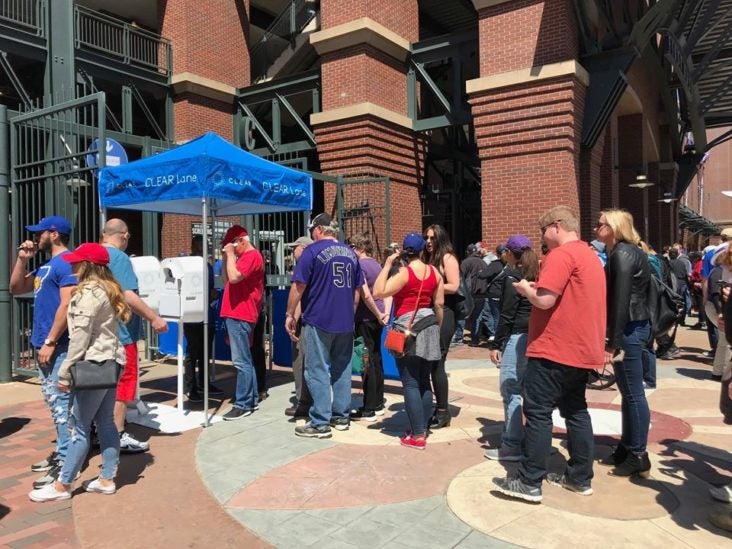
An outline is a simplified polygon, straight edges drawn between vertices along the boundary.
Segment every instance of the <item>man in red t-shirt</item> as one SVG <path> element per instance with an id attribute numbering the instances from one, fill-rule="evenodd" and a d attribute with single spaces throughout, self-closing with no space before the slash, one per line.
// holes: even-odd
<path id="1" fill-rule="evenodd" d="M 258 404 L 257 381 L 250 348 L 254 329 L 262 307 L 264 288 L 264 261 L 259 251 L 251 245 L 247 231 L 239 225 L 233 225 L 227 232 L 222 242 L 223 246 L 224 259 L 221 273 L 225 283 L 220 316 L 225 319 L 231 349 L 232 361 L 237 371 L 235 399 L 232 409 L 223 416 L 223 420 L 235 420 L 251 415 Z"/>
<path id="2" fill-rule="evenodd" d="M 518 292 L 533 304 L 529 325 L 527 353 L 528 361 L 524 385 L 524 413 L 526 418 L 524 448 L 524 456 L 517 477 L 494 478 L 493 482 L 499 491 L 508 496 L 538 503 L 542 498 L 541 484 L 546 475 L 547 481 L 582 495 L 592 495 L 593 432 L 585 396 L 589 370 L 602 368 L 604 360 L 606 317 L 606 287 L 604 271 L 594 252 L 579 238 L 579 220 L 567 206 L 556 206 L 540 217 L 541 236 L 550 251 L 543 261 L 537 282 L 521 281 L 514 284 Z M 546 464 L 551 452 L 552 426 L 552 412 L 557 406 L 566 423 L 569 442 L 570 459 L 564 473 L 546 473 Z"/>

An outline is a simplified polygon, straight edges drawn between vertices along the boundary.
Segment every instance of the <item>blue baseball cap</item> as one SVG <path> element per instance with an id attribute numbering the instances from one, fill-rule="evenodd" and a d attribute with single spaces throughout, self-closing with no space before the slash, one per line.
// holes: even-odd
<path id="1" fill-rule="evenodd" d="M 48 231 L 56 231 L 67 236 L 70 235 L 72 231 L 72 227 L 70 222 L 61 216 L 49 216 L 41 219 L 39 223 L 35 225 L 29 225 L 24 228 L 33 233 Z"/>
<path id="2" fill-rule="evenodd" d="M 404 237 L 402 249 L 406 252 L 414 254 L 418 254 L 424 249 L 425 243 L 424 239 L 420 233 L 415 232 L 411 232 Z"/>

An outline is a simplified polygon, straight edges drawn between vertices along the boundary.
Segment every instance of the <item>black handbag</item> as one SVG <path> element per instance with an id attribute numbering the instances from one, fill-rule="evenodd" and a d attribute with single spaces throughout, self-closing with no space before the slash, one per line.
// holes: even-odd
<path id="1" fill-rule="evenodd" d="M 71 387 L 73 391 L 99 389 L 110 389 L 116 387 L 122 372 L 122 366 L 113 359 L 108 360 L 101 362 L 85 360 L 77 362 L 70 367 L 71 383 Z"/>

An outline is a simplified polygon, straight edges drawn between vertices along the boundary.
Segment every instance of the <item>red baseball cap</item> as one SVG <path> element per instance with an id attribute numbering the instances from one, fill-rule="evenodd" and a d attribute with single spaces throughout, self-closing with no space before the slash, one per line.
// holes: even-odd
<path id="1" fill-rule="evenodd" d="M 108 265 L 110 259 L 108 251 L 103 245 L 96 243 L 84 243 L 79 246 L 72 252 L 62 255 L 63 260 L 69 263 L 77 263 L 82 261 L 86 261 L 100 265 Z"/>
<path id="2" fill-rule="evenodd" d="M 240 237 L 244 236 L 248 236 L 247 230 L 243 227 L 239 225 L 232 225 L 227 231 L 221 243 L 222 247 L 225 246 L 234 240 Z"/>

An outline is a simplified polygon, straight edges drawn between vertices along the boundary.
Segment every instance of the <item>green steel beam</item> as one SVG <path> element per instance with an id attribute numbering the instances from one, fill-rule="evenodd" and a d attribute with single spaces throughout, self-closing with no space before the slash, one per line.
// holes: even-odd
<path id="1" fill-rule="evenodd" d="M 315 70 L 297 74 L 291 77 L 281 78 L 250 86 L 241 89 L 237 92 L 237 96 L 240 102 L 244 100 L 249 104 L 270 99 L 274 97 L 276 93 L 286 93 L 288 95 L 313 89 L 313 87 L 319 88 L 321 79 L 319 70 Z"/>
<path id="2" fill-rule="evenodd" d="M 306 136 L 306 140 L 312 143 L 314 148 L 316 144 L 314 134 L 296 111 L 285 97 L 277 93 L 276 96 L 281 104 L 290 114 L 293 118 L 296 123 L 302 130 Z"/>
<path id="3" fill-rule="evenodd" d="M 76 94 L 75 90 L 76 82 L 74 36 L 74 0 L 53 0 L 48 2 L 47 21 L 52 22 L 53 32 L 49 32 L 47 72 L 49 76 L 49 88 L 45 91 L 53 97 L 74 98 Z"/>
<path id="4" fill-rule="evenodd" d="M 121 128 L 124 133 L 133 133 L 133 115 L 132 111 L 133 105 L 132 106 L 133 93 L 129 86 L 122 86 L 121 95 L 121 99 L 122 121 Z"/>
<path id="5" fill-rule="evenodd" d="M 9 233 L 10 194 L 9 196 L 10 178 L 9 153 L 10 148 L 8 140 L 9 132 L 8 112 L 6 106 L 0 104 L 0 242 L 6 243 L 13 242 Z M 0 361 L 0 383 L 6 383 L 12 381 L 12 353 L 8 352 L 12 348 L 11 341 L 11 326 L 12 302 L 9 287 L 9 268 L 1 268 L 0 273 L 0 349 L 6 349 Z M 3 244 L 0 248 L 0 265 L 7 266 L 11 265 L 10 260 L 9 246 Z"/>

